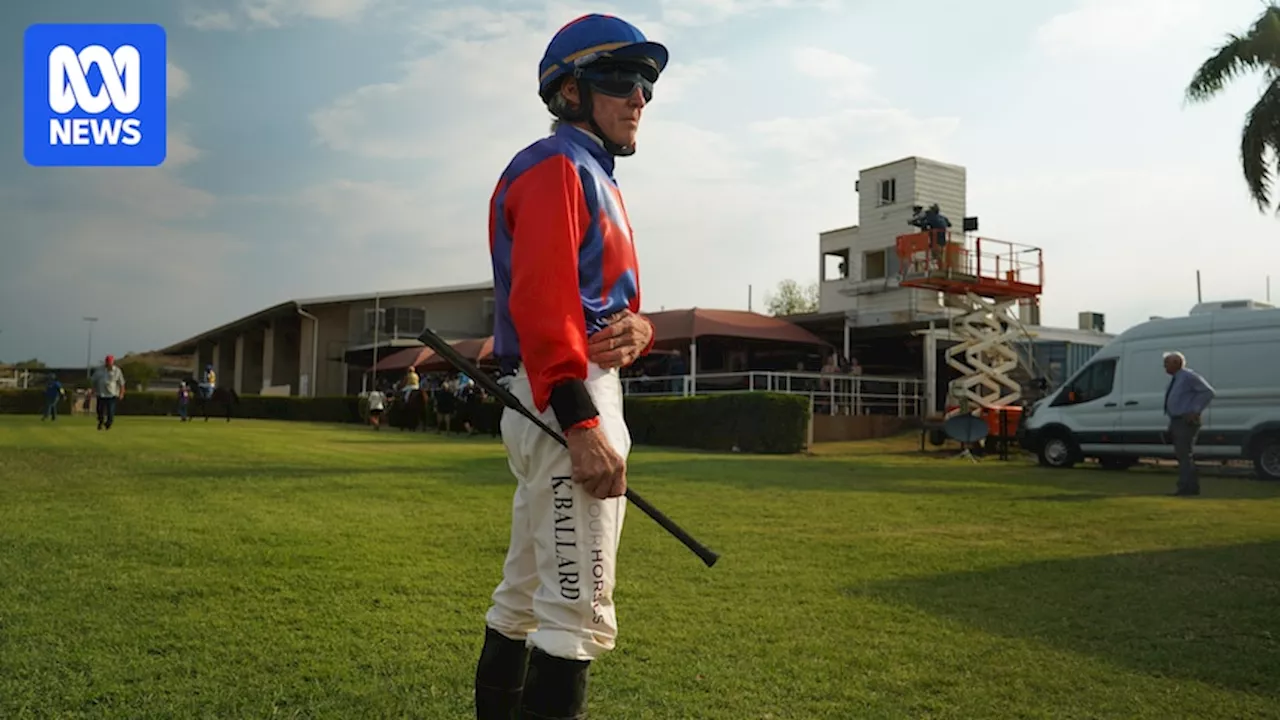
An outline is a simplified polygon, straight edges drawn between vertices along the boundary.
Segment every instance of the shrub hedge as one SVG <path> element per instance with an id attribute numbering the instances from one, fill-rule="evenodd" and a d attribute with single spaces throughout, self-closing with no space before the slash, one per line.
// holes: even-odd
<path id="1" fill-rule="evenodd" d="M 806 444 L 810 402 L 805 396 L 756 392 L 743 392 L 691 397 L 627 397 L 623 406 L 634 444 L 721 451 L 776 454 L 801 452 Z M 344 423 L 362 423 L 366 409 L 359 397 L 306 397 L 242 395 L 232 415 L 239 418 Z M 116 408 L 119 415 L 177 416 L 177 404 L 173 392 L 129 392 Z M 0 390 L 0 413 L 39 414 L 43 406 L 43 391 L 38 389 L 21 390 Z M 499 402 L 489 399 L 471 411 L 473 425 L 479 433 L 497 435 L 503 408 Z M 393 405 L 386 422 L 397 428 L 404 423 L 400 405 Z M 456 415 L 451 430 L 460 431 L 465 414 Z M 427 408 L 429 423 L 434 424 L 434 410 Z M 67 406 L 64 400 L 59 410 L 66 413 Z M 212 414 L 219 412 L 219 407 L 211 407 Z"/>
<path id="2" fill-rule="evenodd" d="M 689 397 L 626 398 L 624 411 L 633 440 L 636 444 L 754 453 L 795 453 L 805 449 L 809 416 L 809 400 L 806 396 L 757 392 L 743 392 Z"/>

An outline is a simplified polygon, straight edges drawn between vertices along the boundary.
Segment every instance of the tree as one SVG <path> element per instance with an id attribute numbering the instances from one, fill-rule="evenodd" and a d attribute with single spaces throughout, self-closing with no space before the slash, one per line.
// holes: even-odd
<path id="1" fill-rule="evenodd" d="M 769 314 L 774 316 L 798 314 L 816 312 L 819 307 L 819 287 L 816 281 L 805 287 L 801 287 L 797 281 L 790 279 L 780 281 L 776 294 L 766 296 L 766 304 Z"/>
<path id="2" fill-rule="evenodd" d="M 1240 158 L 1243 174 L 1251 196 L 1262 213 L 1271 205 L 1274 168 L 1280 167 L 1280 5 L 1271 2 L 1244 35 L 1229 34 L 1225 42 L 1197 70 L 1186 91 L 1186 98 L 1192 102 L 1204 102 L 1218 95 L 1227 83 L 1248 72 L 1261 72 L 1265 86 L 1258 101 L 1246 115 L 1240 142 Z"/>
<path id="3" fill-rule="evenodd" d="M 45 369 L 47 367 L 45 363 L 35 358 L 31 358 L 14 364 L 14 367 L 18 369 L 35 370 Z"/>
<path id="4" fill-rule="evenodd" d="M 126 382 L 132 386 L 140 386 L 144 391 L 159 375 L 158 369 L 143 361 L 135 359 L 123 359 L 118 364 Z"/>

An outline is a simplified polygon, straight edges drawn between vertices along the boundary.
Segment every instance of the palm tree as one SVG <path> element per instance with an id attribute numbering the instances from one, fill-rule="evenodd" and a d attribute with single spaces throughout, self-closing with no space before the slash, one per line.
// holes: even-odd
<path id="1" fill-rule="evenodd" d="M 1261 212 L 1265 212 L 1271 204 L 1273 166 L 1280 167 L 1280 4 L 1270 2 L 1245 35 L 1229 34 L 1224 44 L 1200 66 L 1185 92 L 1190 102 L 1203 102 L 1216 96 L 1228 82 L 1247 72 L 1261 72 L 1266 83 L 1261 96 L 1248 113 L 1241 137 L 1240 156 L 1243 173 L 1251 195 Z"/>

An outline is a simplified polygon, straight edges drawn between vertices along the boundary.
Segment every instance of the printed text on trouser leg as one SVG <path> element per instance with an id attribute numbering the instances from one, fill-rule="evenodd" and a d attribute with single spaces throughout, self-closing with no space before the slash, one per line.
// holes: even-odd
<path id="1" fill-rule="evenodd" d="M 591 553 L 591 575 L 593 583 L 592 610 L 592 622 L 599 625 L 604 619 L 601 609 L 600 602 L 604 594 L 605 583 L 604 578 L 605 573 L 603 543 L 604 538 L 603 503 L 595 502 L 588 505 L 588 543 Z"/>
<path id="2" fill-rule="evenodd" d="M 578 512 L 574 500 L 574 488 L 571 478 L 566 476 L 552 477 L 553 493 L 555 551 L 559 577 L 559 592 L 564 599 L 574 601 L 581 599 L 581 572 L 578 560 L 578 542 L 576 516 Z M 590 573 L 592 584 L 592 623 L 598 624 L 604 621 L 601 604 L 605 589 L 605 559 L 604 548 L 605 528 L 603 515 L 604 505 L 599 502 L 588 503 L 587 539 L 590 552 Z"/>
<path id="3" fill-rule="evenodd" d="M 574 502 L 574 488 L 570 477 L 558 476 L 552 478 L 554 518 L 554 536 L 555 554 L 559 577 L 559 591 L 564 600 L 577 601 L 581 595 L 577 558 L 577 539 Z"/>

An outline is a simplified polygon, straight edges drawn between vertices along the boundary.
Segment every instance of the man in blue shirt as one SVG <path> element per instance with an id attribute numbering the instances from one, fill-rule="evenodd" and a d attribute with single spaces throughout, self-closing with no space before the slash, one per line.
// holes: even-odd
<path id="1" fill-rule="evenodd" d="M 1202 423 L 1201 416 L 1217 393 L 1202 376 L 1186 366 L 1185 356 L 1179 352 L 1171 352 L 1164 355 L 1164 369 L 1172 377 L 1166 391 L 1165 404 L 1165 414 L 1169 416 L 1169 432 L 1179 466 L 1179 478 L 1174 496 L 1192 496 L 1201 494 L 1194 459 L 1194 444 Z"/>
<path id="2" fill-rule="evenodd" d="M 57 409 L 58 403 L 65 395 L 65 391 L 62 385 L 55 375 L 49 374 L 48 381 L 45 390 L 45 406 L 42 415 L 42 421 L 47 418 L 53 421 L 57 421 Z"/>

